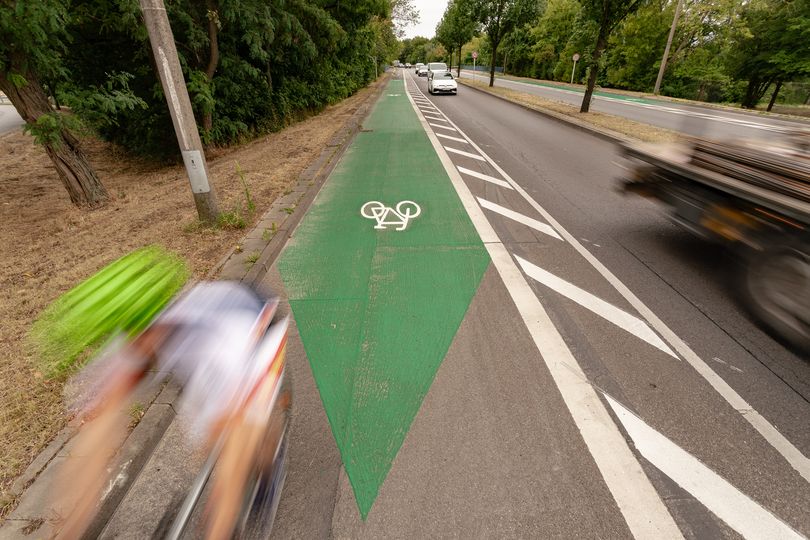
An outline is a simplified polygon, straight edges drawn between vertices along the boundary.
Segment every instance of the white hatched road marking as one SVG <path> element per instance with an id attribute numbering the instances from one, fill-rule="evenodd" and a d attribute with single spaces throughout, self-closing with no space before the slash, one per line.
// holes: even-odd
<path id="1" fill-rule="evenodd" d="M 462 202 L 521 316 L 575 423 L 604 480 L 634 537 L 642 539 L 674 539 L 683 537 L 656 490 L 652 485 L 594 389 L 587 380 L 580 366 L 512 258 L 491 226 L 438 139 L 426 125 L 427 121 L 420 117 L 422 125 Z M 411 94 L 406 92 L 415 112 L 417 108 Z"/>
<path id="2" fill-rule="evenodd" d="M 751 425 L 806 481 L 810 482 L 810 460 L 773 425 L 755 409 L 703 360 L 648 307 L 614 274 L 593 255 L 548 212 L 538 203 L 472 140 L 467 137 L 470 143 L 505 180 L 556 229 L 567 242 L 620 293 L 659 334 L 711 385 L 713 389 Z M 454 122 L 448 121 L 452 126 L 456 126 Z"/>
<path id="3" fill-rule="evenodd" d="M 425 117 L 430 120 L 440 121 L 443 122 L 449 122 L 445 119 L 440 117 L 434 116 L 430 116 L 426 113 L 425 112 Z"/>
<path id="4" fill-rule="evenodd" d="M 766 509 L 762 507 L 691 455 L 648 425 L 609 395 L 603 394 L 642 456 L 692 495 L 729 526 L 745 538 L 780 539 L 800 539 L 801 535 Z"/>
<path id="5" fill-rule="evenodd" d="M 487 161 L 483 157 L 479 155 L 450 147 L 445 146 L 444 148 L 449 152 L 453 153 L 474 159 L 481 161 Z"/>
<path id="6" fill-rule="evenodd" d="M 459 166 L 457 166 L 458 170 L 462 173 L 494 184 L 504 188 L 512 190 L 512 186 L 505 181 L 482 173 Z"/>
<path id="7" fill-rule="evenodd" d="M 458 131 L 455 128 L 448 126 L 441 125 L 430 122 L 429 123 L 430 125 L 434 127 L 446 129 L 454 131 Z"/>
<path id="8" fill-rule="evenodd" d="M 620 309 L 590 293 L 556 276 L 516 255 L 515 257 L 519 264 L 528 276 L 589 310 L 619 327 L 652 345 L 660 350 L 677 359 L 675 354 L 656 333 L 651 330 L 647 324 L 640 319 Z"/>
<path id="9" fill-rule="evenodd" d="M 462 138 L 455 137 L 439 133 L 436 133 L 437 136 L 446 139 L 467 144 L 469 144 L 467 140 Z M 513 189 L 508 184 L 504 182 L 509 189 Z M 502 182 L 504 181 L 499 181 Z"/>
<path id="10" fill-rule="evenodd" d="M 532 228 L 538 231 L 562 241 L 562 239 L 553 228 L 547 224 L 534 219 L 492 202 L 478 197 L 477 199 L 481 207 L 492 211 L 517 222 Z"/>

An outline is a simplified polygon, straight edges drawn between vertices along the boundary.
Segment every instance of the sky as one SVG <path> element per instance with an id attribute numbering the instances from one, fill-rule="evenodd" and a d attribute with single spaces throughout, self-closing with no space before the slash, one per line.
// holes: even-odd
<path id="1" fill-rule="evenodd" d="M 417 25 L 408 27 L 405 31 L 405 38 L 411 38 L 417 36 L 421 36 L 431 38 L 435 36 L 435 29 L 442 17 L 447 5 L 447 0 L 413 0 L 413 5 L 420 13 L 420 21 Z"/>

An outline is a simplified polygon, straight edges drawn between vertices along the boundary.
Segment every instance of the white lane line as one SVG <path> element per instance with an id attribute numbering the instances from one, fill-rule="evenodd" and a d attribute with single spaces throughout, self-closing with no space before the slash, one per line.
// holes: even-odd
<path id="1" fill-rule="evenodd" d="M 479 155 L 450 147 L 445 146 L 444 148 L 449 152 L 481 161 L 487 161 L 483 157 Z"/>
<path id="2" fill-rule="evenodd" d="M 457 166 L 458 170 L 462 173 L 494 184 L 507 189 L 513 189 L 511 185 L 503 180 L 494 177 L 472 170 L 459 166 Z"/>
<path id="3" fill-rule="evenodd" d="M 530 205 L 536 209 L 551 226 L 617 290 L 650 325 L 667 342 L 705 379 L 720 396 L 757 430 L 760 434 L 806 481 L 810 482 L 810 459 L 806 456 L 756 410 L 683 341 L 614 274 L 592 254 L 547 211 L 538 203 L 471 139 L 461 132 L 469 141 L 471 146 L 479 152 L 487 161 Z M 452 126 L 457 127 L 454 122 L 448 121 Z"/>
<path id="4" fill-rule="evenodd" d="M 421 123 L 489 254 L 539 352 L 539 357 L 545 364 L 557 386 L 568 410 L 633 536 L 639 539 L 674 539 L 683 537 L 673 519 L 596 392 L 587 380 L 581 368 L 509 253 L 491 226 L 438 139 L 426 125 L 426 121 L 420 117 Z M 408 93 L 415 112 L 417 107 Z"/>
<path id="5" fill-rule="evenodd" d="M 539 221 L 487 200 L 478 197 L 477 200 L 482 207 L 522 224 L 532 228 L 538 231 L 562 241 L 562 239 L 552 227 L 545 223 Z"/>
<path id="6" fill-rule="evenodd" d="M 640 319 L 588 292 L 529 262 L 519 256 L 515 256 L 520 266 L 528 276 L 589 310 L 671 356 L 677 359 L 676 355 L 656 333 L 651 330 L 647 324 Z"/>
<path id="7" fill-rule="evenodd" d="M 608 395 L 603 394 L 642 456 L 693 496 L 730 527 L 745 538 L 780 539 L 799 539 L 801 535 L 769 511 L 758 504 L 687 452 L 648 425 L 630 411 Z"/>
<path id="8" fill-rule="evenodd" d="M 420 106 L 420 108 L 423 112 L 426 110 L 432 111 L 436 111 L 438 110 L 434 107 L 425 105 Z"/>
<path id="9" fill-rule="evenodd" d="M 446 129 L 454 131 L 458 131 L 454 128 L 449 126 L 446 126 L 429 122 L 430 125 L 434 127 Z"/>
<path id="10" fill-rule="evenodd" d="M 459 142 L 466 144 L 469 144 L 467 140 L 462 138 L 456 137 L 451 136 L 439 133 L 436 133 L 437 136 L 442 138 Z M 499 181 L 504 183 L 509 189 L 513 189 L 506 183 L 507 182 Z"/>
<path id="11" fill-rule="evenodd" d="M 448 121 L 443 118 L 434 116 L 428 116 L 427 112 L 426 114 L 425 112 L 425 117 L 430 120 L 440 121 L 442 122 L 446 122 Z"/>

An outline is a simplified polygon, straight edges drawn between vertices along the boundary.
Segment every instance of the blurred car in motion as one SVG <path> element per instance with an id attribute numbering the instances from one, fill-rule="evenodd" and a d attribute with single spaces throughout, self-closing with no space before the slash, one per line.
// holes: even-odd
<path id="1" fill-rule="evenodd" d="M 422 63 L 418 63 L 414 64 L 414 72 L 418 74 L 420 68 L 424 66 L 424 64 Z"/>
<path id="2" fill-rule="evenodd" d="M 428 74 L 428 70 L 427 66 L 423 65 L 422 65 L 417 68 L 417 75 L 420 77 L 426 77 Z"/>
<path id="3" fill-rule="evenodd" d="M 800 131 L 764 141 L 714 141 L 695 139 L 685 143 L 658 145 L 626 144 L 623 148 L 624 156 L 631 161 L 630 175 L 621 182 L 623 191 L 651 198 L 668 206 L 673 220 L 698 236 L 727 245 L 739 256 L 743 266 L 739 281 L 744 302 L 754 316 L 789 344 L 805 353 L 810 352 L 810 132 Z"/>
<path id="4" fill-rule="evenodd" d="M 457 83 L 452 74 L 448 71 L 443 73 L 433 73 L 428 80 L 428 92 L 432 94 L 439 93 L 457 93 Z"/>

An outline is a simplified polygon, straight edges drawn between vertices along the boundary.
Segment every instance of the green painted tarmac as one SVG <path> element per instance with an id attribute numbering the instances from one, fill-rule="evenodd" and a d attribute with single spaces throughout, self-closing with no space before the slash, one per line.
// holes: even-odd
<path id="1" fill-rule="evenodd" d="M 288 244 L 278 264 L 303 343 L 363 520 L 368 514 L 488 266 L 489 257 L 452 186 L 405 93 L 403 80 L 391 81 L 355 139 L 349 147 Z M 401 201 L 416 201 L 422 212 L 400 231 L 390 225 L 377 229 L 377 220 L 363 217 L 360 210 L 368 201 L 377 201 L 392 209 Z M 390 212 L 385 222 L 397 217 Z"/>

